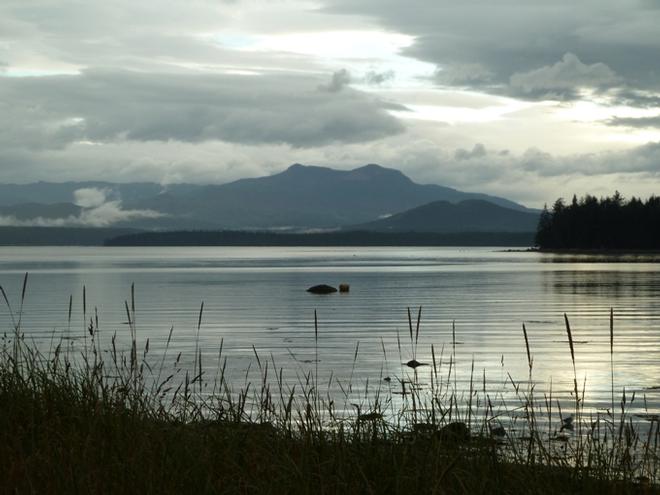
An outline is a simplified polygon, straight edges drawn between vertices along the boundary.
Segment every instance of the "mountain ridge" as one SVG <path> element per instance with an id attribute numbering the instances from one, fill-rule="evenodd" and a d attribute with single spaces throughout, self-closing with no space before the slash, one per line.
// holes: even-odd
<path id="1" fill-rule="evenodd" d="M 151 210 L 164 214 L 160 219 L 136 220 L 125 227 L 178 229 L 176 228 L 273 229 L 329 229 L 370 222 L 386 215 L 392 215 L 433 201 L 444 200 L 454 203 L 467 199 L 482 199 L 501 206 L 522 211 L 532 211 L 523 206 L 507 199 L 480 193 L 465 192 L 437 184 L 418 184 L 399 170 L 370 164 L 348 170 L 294 163 L 281 172 L 266 176 L 240 179 L 222 184 L 201 185 L 182 183 L 165 186 L 154 183 L 114 183 L 98 181 L 55 183 L 42 182 L 25 185 L 0 185 L 0 206 L 5 205 L 12 198 L 24 203 L 30 203 L 40 199 L 54 203 L 70 202 L 76 188 L 94 188 L 106 190 L 108 200 L 122 199 L 122 208 L 136 210 Z"/>
<path id="2" fill-rule="evenodd" d="M 541 214 L 510 209 L 482 200 L 470 199 L 455 204 L 442 200 L 433 202 L 384 218 L 362 224 L 345 227 L 345 230 L 362 230 L 378 232 L 431 232 L 435 233 L 466 232 L 535 232 Z"/>
<path id="3" fill-rule="evenodd" d="M 139 208 L 148 208 L 174 215 L 182 211 L 187 211 L 191 217 L 208 223 L 212 221 L 222 228 L 255 228 L 262 229 L 287 227 L 294 228 L 336 228 L 346 225 L 367 222 L 388 214 L 394 214 L 436 200 L 444 199 L 453 202 L 465 199 L 483 199 L 508 208 L 529 211 L 525 207 L 509 200 L 480 193 L 467 193 L 444 186 L 432 184 L 417 184 L 400 171 L 373 164 L 349 170 L 294 164 L 283 171 L 269 176 L 241 179 L 221 185 L 209 185 L 188 194 L 179 195 L 167 193 L 138 204 Z"/>

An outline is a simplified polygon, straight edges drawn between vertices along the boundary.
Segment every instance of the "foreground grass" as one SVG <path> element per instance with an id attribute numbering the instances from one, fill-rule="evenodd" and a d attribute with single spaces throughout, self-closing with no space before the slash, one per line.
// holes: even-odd
<path id="1" fill-rule="evenodd" d="M 613 482 L 592 477 L 584 470 L 516 464 L 502 461 L 490 442 L 475 440 L 458 443 L 442 436 L 414 436 L 325 432 L 320 430 L 290 432 L 256 424 L 202 420 L 186 421 L 152 408 L 135 396 L 127 402 L 123 390 L 106 395 L 79 381 L 63 382 L 47 374 L 23 378 L 4 368 L 0 376 L 0 490 L 5 493 L 394 493 L 659 493 L 655 489 L 633 482 Z"/>
<path id="2" fill-rule="evenodd" d="M 275 379 L 275 388 L 271 390 L 267 366 L 258 363 L 264 380 L 255 387 L 232 391 L 221 369 L 209 394 L 202 385 L 201 357 L 178 384 L 175 374 L 163 374 L 163 356 L 160 369 L 148 366 L 148 345 L 138 351 L 135 335 L 135 304 L 125 304 L 132 339 L 130 350 L 118 351 L 113 338 L 110 349 L 102 349 L 97 338 L 99 325 L 92 317 L 81 349 L 63 341 L 45 355 L 27 342 L 21 331 L 20 310 L 14 316 L 14 328 L 0 350 L 0 493 L 356 493 L 563 494 L 567 493 L 630 494 L 660 493 L 657 486 L 658 446 L 657 422 L 643 439 L 625 413 L 625 395 L 617 422 L 613 413 L 602 419 L 609 436 L 582 435 L 566 442 L 567 449 L 554 449 L 556 438 L 546 438 L 535 425 L 542 410 L 530 388 L 519 396 L 527 425 L 525 438 L 509 439 L 504 446 L 491 435 L 495 415 L 492 404 L 481 404 L 485 414 L 471 416 L 476 394 L 469 394 L 469 415 L 458 402 L 456 390 L 444 393 L 435 361 L 429 371 L 436 377 L 427 400 L 412 382 L 399 417 L 385 418 L 378 400 L 352 415 L 340 415 L 320 392 L 311 371 L 297 389 Z M 575 423 L 578 430 L 590 420 L 580 412 L 583 405 L 575 383 Z M 410 316 L 410 337 L 416 345 L 419 329 L 419 315 L 416 329 Z M 569 322 L 565 321 L 573 354 Z M 551 394 L 544 402 L 551 408 Z"/>

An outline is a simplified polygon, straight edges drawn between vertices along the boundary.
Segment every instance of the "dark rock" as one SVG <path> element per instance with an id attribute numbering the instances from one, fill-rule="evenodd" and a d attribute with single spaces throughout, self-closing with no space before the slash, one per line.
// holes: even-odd
<path id="1" fill-rule="evenodd" d="M 565 430 L 574 431 L 574 428 L 573 417 L 571 416 L 567 417 L 562 419 L 562 425 L 560 429 L 560 432 Z"/>
<path id="2" fill-rule="evenodd" d="M 441 441 L 452 443 L 464 442 L 469 440 L 469 430 L 467 426 L 464 422 L 454 422 L 448 424 L 440 429 L 438 432 L 438 436 Z"/>
<path id="3" fill-rule="evenodd" d="M 318 294 L 328 294 L 332 293 L 337 292 L 336 288 L 325 284 L 321 284 L 309 288 L 309 289 L 306 290 L 311 293 Z"/>
<path id="4" fill-rule="evenodd" d="M 413 359 L 404 364 L 412 369 L 416 369 L 416 368 L 421 366 L 425 366 L 429 365 L 425 363 L 421 363 L 415 359 Z"/>
<path id="5" fill-rule="evenodd" d="M 350 287 L 349 284 L 343 283 L 339 285 L 339 291 L 342 293 L 347 293 L 350 291 Z"/>
<path id="6" fill-rule="evenodd" d="M 383 415 L 381 413 L 375 412 L 370 412 L 372 413 L 367 413 L 358 415 L 358 421 L 363 422 L 370 422 L 379 421 L 383 419 Z"/>
<path id="7" fill-rule="evenodd" d="M 507 433 L 505 428 L 504 427 L 500 425 L 501 426 L 491 427 L 489 426 L 491 436 L 500 437 L 505 437 Z"/>

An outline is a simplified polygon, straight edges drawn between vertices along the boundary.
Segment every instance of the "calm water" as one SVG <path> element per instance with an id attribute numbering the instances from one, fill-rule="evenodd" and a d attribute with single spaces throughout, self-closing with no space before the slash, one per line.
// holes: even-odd
<path id="1" fill-rule="evenodd" d="M 578 379 L 586 379 L 586 394 L 592 408 L 610 405 L 609 307 L 615 308 L 615 386 L 646 395 L 649 408 L 658 410 L 660 373 L 660 263 L 634 258 L 609 260 L 520 252 L 504 252 L 489 248 L 0 248 L 0 282 L 17 308 L 23 274 L 30 273 L 22 325 L 27 335 L 45 347 L 54 336 L 83 336 L 82 287 L 86 286 L 88 308 L 98 308 L 104 342 L 116 331 L 121 342 L 128 339 L 124 301 L 130 297 L 130 285 L 135 282 L 138 338 L 143 344 L 148 337 L 153 354 L 162 350 L 172 324 L 174 329 L 172 356 L 181 350 L 184 360 L 193 361 L 199 305 L 205 303 L 200 339 L 206 370 L 213 374 L 222 338 L 231 376 L 242 384 L 248 368 L 256 366 L 252 346 L 263 356 L 272 358 L 293 380 L 315 367 L 314 309 L 319 313 L 319 374 L 354 383 L 356 395 L 369 378 L 371 384 L 382 382 L 382 376 L 400 376 L 405 372 L 400 363 L 413 357 L 408 335 L 407 309 L 423 306 L 417 360 L 429 363 L 431 343 L 446 362 L 451 352 L 451 327 L 455 320 L 459 384 L 468 382 L 472 360 L 479 383 L 485 370 L 491 392 L 496 393 L 509 372 L 515 380 L 526 380 L 527 366 L 521 323 L 526 322 L 534 363 L 534 377 L 540 389 L 547 389 L 551 378 L 554 393 L 565 394 L 572 388 L 573 374 L 562 315 L 568 313 L 575 337 Z M 318 283 L 340 284 L 350 283 L 351 293 L 320 296 L 307 293 L 304 289 Z M 1 307 L 0 324 L 9 334 L 12 325 L 6 308 Z M 69 295 L 74 297 L 74 315 L 71 330 L 67 323 Z M 397 333 L 403 345 L 399 355 Z M 353 366 L 357 343 L 360 350 Z"/>

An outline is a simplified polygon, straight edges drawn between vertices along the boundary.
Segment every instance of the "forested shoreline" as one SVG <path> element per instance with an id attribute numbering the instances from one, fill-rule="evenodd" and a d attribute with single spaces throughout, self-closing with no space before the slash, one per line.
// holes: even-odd
<path id="1" fill-rule="evenodd" d="M 645 201 L 634 197 L 628 200 L 624 199 L 618 191 L 612 196 L 599 199 L 588 194 L 579 199 L 574 195 L 569 205 L 561 198 L 557 199 L 550 210 L 545 206 L 540 217 L 536 237 L 536 245 L 542 249 L 633 250 L 660 250 L 660 197 L 652 196 Z"/>
<path id="2" fill-rule="evenodd" d="M 161 231 L 157 232 L 146 232 L 124 235 L 109 239 L 105 242 L 105 246 L 304 246 L 331 247 L 350 246 L 492 246 L 515 247 L 532 245 L 534 238 L 534 232 L 451 232 L 447 233 L 346 231 L 307 233 L 288 233 L 261 231 Z"/>

